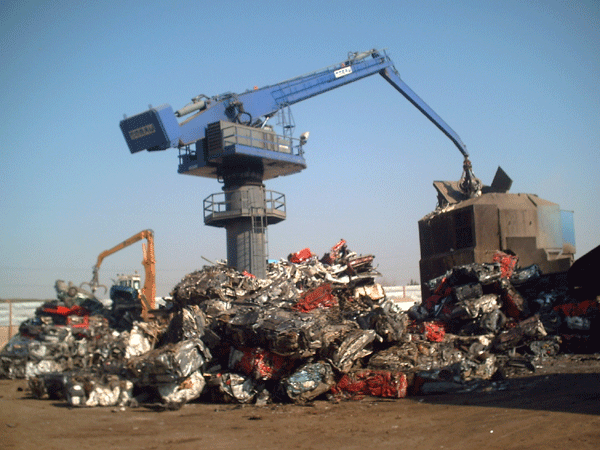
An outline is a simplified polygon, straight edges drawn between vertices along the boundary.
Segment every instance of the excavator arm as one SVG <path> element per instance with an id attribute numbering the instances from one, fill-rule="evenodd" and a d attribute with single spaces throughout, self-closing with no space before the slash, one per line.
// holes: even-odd
<path id="1" fill-rule="evenodd" d="M 145 238 L 148 244 L 142 244 L 143 250 L 143 258 L 142 263 L 145 269 L 145 279 L 141 294 L 142 310 L 142 315 L 145 320 L 149 311 L 155 308 L 156 287 L 155 280 L 154 236 L 152 230 L 148 229 L 140 232 L 111 248 L 102 252 L 98 256 L 96 264 L 93 268 L 93 276 L 91 282 L 87 283 L 94 293 L 99 287 L 103 286 L 99 284 L 99 270 L 102 263 L 105 258 Z"/>

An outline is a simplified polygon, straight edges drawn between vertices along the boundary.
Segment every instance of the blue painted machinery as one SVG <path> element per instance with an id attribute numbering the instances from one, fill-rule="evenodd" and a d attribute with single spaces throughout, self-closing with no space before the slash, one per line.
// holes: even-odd
<path id="1" fill-rule="evenodd" d="M 227 93 L 211 97 L 200 95 L 193 98 L 189 104 L 174 112 L 168 103 L 122 120 L 120 126 L 131 153 L 179 148 L 179 173 L 214 178 L 223 183 L 223 193 L 210 195 L 204 202 L 204 220 L 206 225 L 224 227 L 227 232 L 227 257 L 229 265 L 263 279 L 266 275 L 266 226 L 285 220 L 285 198 L 283 194 L 265 190 L 264 180 L 299 172 L 307 167 L 302 148 L 309 136 L 306 132 L 297 139 L 292 136 L 294 127 L 289 107 L 296 103 L 378 73 L 437 126 L 457 147 L 465 159 L 463 175 L 459 186 L 471 197 L 479 193 L 482 184 L 473 175 L 466 147 L 456 133 L 416 94 L 403 82 L 386 52 L 373 49 L 362 53 L 349 53 L 347 60 L 330 67 L 272 85 L 247 91 L 241 94 Z M 268 121 L 275 117 L 283 129 L 283 134 L 276 134 Z"/>

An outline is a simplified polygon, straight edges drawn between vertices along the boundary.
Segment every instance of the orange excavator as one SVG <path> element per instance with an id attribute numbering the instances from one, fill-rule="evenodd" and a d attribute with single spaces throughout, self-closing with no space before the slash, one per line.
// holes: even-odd
<path id="1" fill-rule="evenodd" d="M 115 246 L 99 254 L 96 265 L 93 268 L 93 276 L 91 281 L 82 285 L 89 285 L 93 294 L 98 288 L 102 287 L 106 290 L 107 287 L 99 284 L 99 270 L 104 258 L 121 250 L 145 238 L 148 244 L 142 243 L 143 255 L 142 263 L 145 269 L 145 278 L 143 288 L 139 290 L 139 276 L 122 276 L 118 278 L 118 283 L 111 288 L 110 296 L 114 303 L 120 296 L 128 295 L 133 298 L 137 297 L 141 304 L 141 314 L 143 319 L 148 320 L 149 312 L 155 308 L 156 287 L 155 280 L 154 234 L 152 230 L 148 229 L 136 234 Z"/>

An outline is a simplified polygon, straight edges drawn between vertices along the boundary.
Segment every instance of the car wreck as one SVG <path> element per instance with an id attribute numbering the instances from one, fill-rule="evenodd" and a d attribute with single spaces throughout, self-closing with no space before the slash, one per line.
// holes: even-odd
<path id="1" fill-rule="evenodd" d="M 269 263 L 267 279 L 259 279 L 221 264 L 206 266 L 185 276 L 173 289 L 167 306 L 152 311 L 148 320 L 138 319 L 125 329 L 112 327 L 111 311 L 102 308 L 88 295 L 76 302 L 60 293 L 53 308 L 79 309 L 65 317 L 41 311 L 20 325 L 20 332 L 0 351 L 0 377 L 27 379 L 33 397 L 61 399 L 72 406 L 149 406 L 172 410 L 192 401 L 265 404 L 276 402 L 306 403 L 322 397 L 336 401 L 371 396 L 401 398 L 412 395 L 505 388 L 512 375 L 534 370 L 556 354 L 598 352 L 599 291 L 570 284 L 569 280 L 582 280 L 574 270 L 586 270 L 576 263 L 573 271 L 544 275 L 537 266 L 519 267 L 519 256 L 497 252 L 490 262 L 459 265 L 427 283 L 432 294 L 405 312 L 398 309 L 375 280 L 378 276 L 373 255 L 355 255 L 343 240 L 321 258 L 306 249 L 289 255 L 288 259 Z"/>

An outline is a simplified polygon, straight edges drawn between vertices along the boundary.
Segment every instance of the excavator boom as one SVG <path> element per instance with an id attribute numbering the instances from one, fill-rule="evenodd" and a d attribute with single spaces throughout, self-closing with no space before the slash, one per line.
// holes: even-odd
<path id="1" fill-rule="evenodd" d="M 100 253 L 98 256 L 96 264 L 93 268 L 93 274 L 92 281 L 88 283 L 94 293 L 99 286 L 99 270 L 102 263 L 105 258 L 143 239 L 147 239 L 147 245 L 143 244 L 143 258 L 142 263 L 145 269 L 145 279 L 141 294 L 142 310 L 142 317 L 146 319 L 149 311 L 155 308 L 156 287 L 155 282 L 154 234 L 152 230 L 148 229 L 140 232 L 134 235 L 113 247 Z"/>

